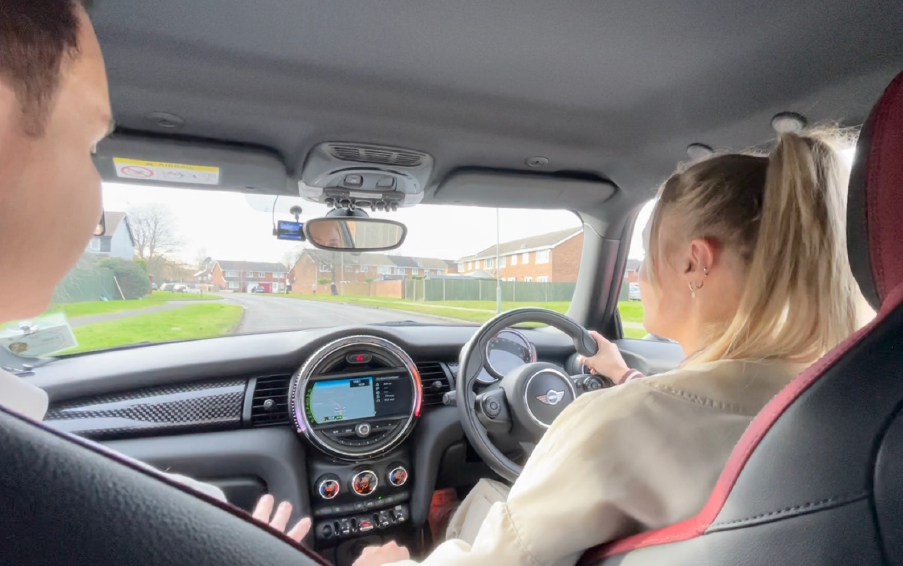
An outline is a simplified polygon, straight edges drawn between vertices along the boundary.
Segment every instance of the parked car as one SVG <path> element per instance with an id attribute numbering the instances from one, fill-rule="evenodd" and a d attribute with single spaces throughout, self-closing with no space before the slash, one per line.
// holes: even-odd
<path id="1" fill-rule="evenodd" d="M 628 299 L 637 301 L 641 300 L 640 290 L 639 283 L 634 282 L 629 283 Z"/>
<path id="2" fill-rule="evenodd" d="M 257 286 L 251 289 L 251 293 L 265 293 L 266 291 L 264 287 L 262 286 Z"/>

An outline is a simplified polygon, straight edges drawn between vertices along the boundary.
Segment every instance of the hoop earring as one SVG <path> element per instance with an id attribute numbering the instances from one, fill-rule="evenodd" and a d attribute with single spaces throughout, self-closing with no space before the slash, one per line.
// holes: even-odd
<path id="1" fill-rule="evenodd" d="M 689 288 L 691 291 L 691 297 L 695 299 L 696 297 L 696 291 L 699 289 L 703 288 L 704 284 L 704 282 L 699 282 L 697 283 L 692 282 L 688 283 Z"/>

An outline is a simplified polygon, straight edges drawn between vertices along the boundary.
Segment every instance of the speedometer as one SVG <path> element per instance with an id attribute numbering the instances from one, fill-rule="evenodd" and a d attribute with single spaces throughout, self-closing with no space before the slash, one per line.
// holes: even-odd
<path id="1" fill-rule="evenodd" d="M 491 371 L 495 376 L 490 375 L 490 372 L 485 372 L 479 376 L 478 380 L 485 383 L 490 383 L 494 381 L 493 377 L 502 377 L 514 369 L 526 364 L 536 362 L 536 349 L 521 332 L 511 329 L 504 329 L 497 334 L 487 343 L 486 352 L 486 358 Z"/>

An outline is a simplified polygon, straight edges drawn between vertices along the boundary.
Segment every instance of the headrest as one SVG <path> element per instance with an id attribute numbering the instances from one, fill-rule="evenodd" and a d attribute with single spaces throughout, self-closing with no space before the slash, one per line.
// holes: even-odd
<path id="1" fill-rule="evenodd" d="M 850 181 L 847 218 L 848 250 L 850 265 L 863 294 L 873 308 L 878 309 L 885 297 L 903 281 L 903 73 L 899 73 L 890 84 L 872 110 L 860 134 Z"/>

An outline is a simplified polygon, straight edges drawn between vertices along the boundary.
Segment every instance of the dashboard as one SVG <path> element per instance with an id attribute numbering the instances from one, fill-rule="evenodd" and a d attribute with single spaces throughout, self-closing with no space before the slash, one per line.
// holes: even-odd
<path id="1" fill-rule="evenodd" d="M 309 543 L 335 564 L 341 564 L 363 544 L 374 544 L 374 537 L 390 537 L 405 543 L 405 536 L 414 537 L 427 522 L 432 495 L 437 488 L 465 488 L 492 474 L 467 444 L 455 408 L 442 404 L 444 394 L 454 389 L 459 351 L 475 332 L 473 326 L 383 326 L 375 325 L 236 336 L 159 345 L 66 358 L 36 369 L 30 381 L 46 390 L 51 402 L 46 424 L 85 437 L 163 470 L 184 474 L 222 487 L 232 503 L 249 510 L 262 492 L 293 503 L 293 520 L 310 514 L 315 520 Z M 527 329 L 503 332 L 493 340 L 487 354 L 491 368 L 480 380 L 486 383 L 529 360 L 548 361 L 575 375 L 572 340 L 555 330 Z"/>

